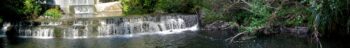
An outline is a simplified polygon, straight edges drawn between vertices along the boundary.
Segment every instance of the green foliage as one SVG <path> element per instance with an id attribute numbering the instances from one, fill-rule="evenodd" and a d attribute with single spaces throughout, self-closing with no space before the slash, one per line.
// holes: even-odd
<path id="1" fill-rule="evenodd" d="M 273 11 L 266 6 L 267 5 L 265 1 L 263 0 L 252 0 L 250 3 L 249 7 L 251 8 L 247 9 L 249 11 L 259 16 L 263 16 L 266 17 L 271 16 L 272 12 L 270 11 Z"/>
<path id="2" fill-rule="evenodd" d="M 277 13 L 277 16 L 283 17 L 286 19 L 278 19 L 282 21 L 279 22 L 285 22 L 284 24 L 287 26 L 300 26 L 304 24 L 306 24 L 310 26 L 310 28 L 313 24 L 314 18 L 313 20 L 314 16 L 310 15 L 312 14 L 308 8 L 308 7 L 292 6 L 288 7 L 284 7 L 283 9 L 279 10 L 279 13 Z"/>
<path id="3" fill-rule="evenodd" d="M 193 3 L 199 3 L 198 1 L 190 0 L 121 0 L 123 7 L 123 13 L 127 15 L 130 14 L 143 14 L 156 13 L 154 12 L 161 13 L 195 13 L 195 4 Z"/>
<path id="4" fill-rule="evenodd" d="M 57 8 L 52 8 L 48 10 L 44 13 L 45 16 L 49 16 L 55 18 L 60 18 L 62 15 L 60 9 L 56 7 Z"/>
<path id="5" fill-rule="evenodd" d="M 350 11 L 349 8 L 350 3 L 349 3 L 350 1 L 348 0 L 323 0 L 319 1 L 315 0 L 312 0 L 310 4 L 312 5 L 312 8 L 310 9 L 313 9 L 313 15 L 316 16 L 316 23 L 318 26 L 320 32 L 323 33 L 327 32 L 330 33 L 335 32 L 333 33 L 342 34 L 350 34 L 350 32 L 345 30 L 349 30 L 349 25 L 345 25 L 349 22 L 349 18 L 350 18 L 348 13 L 350 13 L 347 11 Z"/>
<path id="6" fill-rule="evenodd" d="M 236 20 L 236 22 L 242 22 L 244 27 L 243 28 L 241 31 L 244 32 L 254 32 L 254 30 L 261 28 L 266 26 L 266 24 L 272 13 L 272 10 L 266 6 L 266 3 L 262 0 L 251 0 L 248 4 L 249 8 L 247 9 L 244 10 L 246 11 L 241 11 L 241 13 L 239 13 L 236 15 L 235 16 L 239 18 L 241 18 L 244 20 Z"/>
<path id="7" fill-rule="evenodd" d="M 1 14 L 0 15 L 3 16 L 4 20 L 15 20 L 13 19 L 19 20 L 28 19 L 32 19 L 38 16 L 39 16 L 39 15 L 41 12 L 41 5 L 37 2 L 35 1 L 37 0 L 3 0 L 0 2 L 0 6 L 3 6 L 1 7 L 0 8 L 1 9 L 2 9 L 1 11 L 5 12 Z"/>
<path id="8" fill-rule="evenodd" d="M 275 26 L 287 26 L 285 27 L 303 26 L 310 27 L 312 30 L 314 25 L 317 25 L 320 30 L 318 31 L 327 32 L 336 32 L 336 34 L 350 34 L 349 29 L 350 29 L 349 24 L 350 16 L 347 16 L 349 12 L 350 7 L 349 9 L 350 1 L 348 0 L 294 0 L 296 1 L 292 0 L 283 1 L 277 0 L 278 3 L 271 2 L 267 2 L 270 0 L 242 0 L 245 6 L 239 8 L 244 10 L 242 11 L 238 9 L 238 12 L 236 8 L 235 12 L 222 12 L 222 15 L 223 14 L 221 18 L 230 18 L 234 19 L 230 22 L 235 22 L 239 23 L 241 32 L 253 32 L 257 29 L 264 27 Z M 227 9 L 225 10 L 231 11 L 232 6 Z M 218 9 L 220 10 L 224 10 L 226 9 Z"/>
<path id="9" fill-rule="evenodd" d="M 311 9 L 307 9 L 310 7 L 306 4 L 306 1 L 297 1 L 291 0 L 285 1 L 277 0 L 273 2 L 268 2 L 268 0 L 241 0 L 241 3 L 238 3 L 236 4 L 233 2 L 228 1 L 224 0 L 219 0 L 211 1 L 213 0 L 210 0 L 202 2 L 214 2 L 214 4 L 209 3 L 200 5 L 205 7 L 202 7 L 211 10 L 209 11 L 204 11 L 205 15 L 204 20 L 206 22 L 211 22 L 219 20 L 222 20 L 230 22 L 234 22 L 238 23 L 241 28 L 239 29 L 241 33 L 242 32 L 254 32 L 258 29 L 265 28 L 263 27 L 277 26 L 281 26 L 292 27 L 297 26 L 312 25 L 314 20 L 314 16 L 312 16 L 312 14 Z M 226 6 L 228 7 L 216 7 L 216 5 L 221 5 Z M 205 6 L 209 6 L 209 8 L 208 8 Z"/>
<path id="10" fill-rule="evenodd" d="M 55 35 L 53 36 L 58 37 L 62 37 L 63 33 L 62 35 L 62 30 L 60 29 L 54 29 L 54 33 Z"/>
<path id="11" fill-rule="evenodd" d="M 292 26 L 297 26 L 302 24 L 303 23 L 302 20 L 303 22 L 302 16 L 295 16 L 295 18 L 289 19 L 286 21 L 287 25 Z"/>
<path id="12" fill-rule="evenodd" d="M 192 3 L 191 0 L 159 0 L 157 3 L 157 10 L 160 10 L 164 12 L 173 13 L 194 13 L 193 9 L 194 7 L 193 1 Z"/>
<path id="13" fill-rule="evenodd" d="M 224 17 L 219 13 L 214 12 L 208 9 L 202 9 L 204 13 L 205 11 L 206 14 L 203 19 L 205 24 L 208 24 L 218 20 L 223 20 Z"/>
<path id="14" fill-rule="evenodd" d="M 142 14 L 153 13 L 155 10 L 155 8 L 157 0 L 121 0 L 122 4 L 123 8 L 122 6 L 124 14 L 128 15 L 129 14 Z"/>
<path id="15" fill-rule="evenodd" d="M 39 15 L 39 11 L 41 11 L 41 9 L 40 4 L 35 1 L 37 0 L 24 0 L 24 7 L 22 8 L 23 14 L 29 14 L 34 16 L 38 16 Z"/>

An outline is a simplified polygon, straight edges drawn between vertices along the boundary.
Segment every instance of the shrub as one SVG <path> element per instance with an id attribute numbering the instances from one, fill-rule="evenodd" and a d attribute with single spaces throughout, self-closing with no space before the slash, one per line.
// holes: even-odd
<path id="1" fill-rule="evenodd" d="M 40 4 L 35 1 L 37 0 L 26 0 L 24 1 L 23 14 L 29 14 L 33 16 L 38 16 L 41 10 L 41 8 Z"/>
<path id="2" fill-rule="evenodd" d="M 195 13 L 194 10 L 195 4 L 193 3 L 198 3 L 198 1 L 196 0 L 121 0 L 123 7 L 123 13 L 127 15 L 130 14 L 144 14 L 155 13 L 157 11 L 159 13 Z"/>
<path id="3" fill-rule="evenodd" d="M 61 12 L 59 8 L 52 8 L 48 10 L 44 13 L 45 16 L 49 16 L 55 18 L 60 18 L 62 16 Z"/>
<path id="4" fill-rule="evenodd" d="M 350 1 L 346 0 L 322 0 L 318 2 L 315 0 L 312 1 L 312 6 L 313 6 L 312 8 L 314 13 L 313 14 L 314 16 L 318 16 L 316 18 L 316 24 L 318 24 L 319 30 L 322 33 L 327 34 L 331 34 L 346 35 L 350 35 L 350 33 L 349 29 L 350 29 L 349 25 L 346 24 L 350 21 L 349 12 L 350 11 L 349 9 Z"/>
<path id="5" fill-rule="evenodd" d="M 304 25 L 309 23 L 314 21 L 312 16 L 310 15 L 312 14 L 310 10 L 308 8 L 309 6 L 304 3 L 301 3 L 302 1 L 287 0 L 287 1 L 278 0 L 273 2 L 269 2 L 268 0 L 239 0 L 240 1 L 242 2 L 236 2 L 236 4 L 234 1 L 238 1 L 238 0 L 234 0 L 233 2 L 232 2 L 225 0 L 214 0 L 216 1 L 211 1 L 215 3 L 213 3 L 201 4 L 206 8 L 208 8 L 204 6 L 209 6 L 208 10 L 213 10 L 213 11 L 206 12 L 205 10 L 206 17 L 204 17 L 204 19 L 209 18 L 204 22 L 208 21 L 211 22 L 217 20 L 221 20 L 231 22 L 235 22 L 239 24 L 242 28 L 240 31 L 245 32 L 254 32 L 254 30 L 266 27 L 268 28 L 272 26 L 284 26 L 291 27 Z M 211 15 L 213 14 L 219 14 L 217 15 Z M 222 6 L 217 6 L 220 5 Z M 217 18 L 219 19 L 214 19 Z"/>
<path id="6" fill-rule="evenodd" d="M 221 15 L 223 14 L 217 13 L 208 9 L 202 9 L 202 10 L 205 14 L 203 18 L 204 22 L 204 24 L 209 24 L 218 20 L 223 20 L 224 17 Z"/>
<path id="7" fill-rule="evenodd" d="M 35 1 L 37 0 L 3 0 L 0 2 L 0 6 L 3 6 L 1 7 L 0 8 L 1 9 L 2 9 L 1 11 L 5 12 L 0 15 L 3 16 L 4 20 L 15 21 L 17 20 L 32 19 L 38 16 L 39 16 L 39 15 L 42 10 L 41 5 L 37 2 Z"/>
<path id="8" fill-rule="evenodd" d="M 157 3 L 157 10 L 161 10 L 162 12 L 175 13 L 194 13 L 193 7 L 194 9 L 195 4 L 192 4 L 194 3 L 190 0 L 159 0 Z"/>
<path id="9" fill-rule="evenodd" d="M 153 13 L 155 11 L 155 7 L 157 0 L 121 0 L 122 4 L 123 8 L 122 6 L 123 12 L 123 13 L 127 15 L 130 14 L 142 14 Z"/>

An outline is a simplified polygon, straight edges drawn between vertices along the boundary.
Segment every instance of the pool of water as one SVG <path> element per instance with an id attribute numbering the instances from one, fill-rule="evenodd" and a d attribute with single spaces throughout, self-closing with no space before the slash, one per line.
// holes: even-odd
<path id="1" fill-rule="evenodd" d="M 232 47 L 235 48 L 320 48 L 316 42 L 312 42 L 312 40 L 304 38 L 301 38 L 289 36 L 271 36 L 265 37 L 265 36 L 263 37 L 259 37 L 247 40 L 243 40 L 237 41 L 234 43 Z"/>
<path id="2" fill-rule="evenodd" d="M 101 38 L 90 38 L 68 39 L 61 38 L 43 39 L 32 38 L 10 37 L 1 37 L 0 40 L 0 48 L 321 48 L 318 44 L 309 39 L 290 36 L 268 36 L 260 37 L 258 36 L 254 38 L 243 40 L 237 40 L 233 43 L 229 43 L 226 39 L 233 35 L 231 35 L 226 31 L 206 32 L 208 31 L 185 31 L 181 33 L 162 35 L 157 34 L 127 37 L 120 37 L 120 36 Z M 337 41 L 321 40 L 322 42 L 322 48 L 347 48 L 347 44 L 345 44 L 341 41 Z"/>
<path id="3" fill-rule="evenodd" d="M 278 36 L 266 37 L 259 37 L 251 39 L 246 40 L 236 41 L 232 44 L 225 41 L 225 39 L 230 37 L 230 36 L 227 32 L 223 31 L 214 32 L 198 31 L 186 31 L 182 33 L 173 34 L 161 35 L 156 34 L 150 35 L 146 35 L 130 37 L 122 37 L 114 36 L 116 37 L 96 38 L 91 38 L 69 39 L 56 38 L 50 39 L 44 39 L 28 38 L 4 37 L 0 38 L 0 40 L 1 48 L 320 48 L 317 46 L 318 45 L 313 43 L 306 39 L 293 37 L 282 37 Z"/>
<path id="4" fill-rule="evenodd" d="M 25 38 L 18 38 L 10 37 L 12 38 L 6 37 L 4 37 L 0 38 L 0 40 L 1 48 L 224 48 L 227 46 L 226 45 L 222 38 L 218 38 L 206 37 L 206 35 L 197 34 L 199 33 L 197 32 L 187 31 L 184 33 L 175 34 L 163 35 L 146 35 L 135 37 L 118 37 L 98 38 L 94 38 L 74 39 L 61 39 L 57 38 L 53 39 L 45 39 Z"/>
<path id="5" fill-rule="evenodd" d="M 59 21 L 43 21 L 39 23 L 13 23 L 12 28 L 9 28 L 11 25 L 4 24 L 0 33 L 0 48 L 321 48 L 318 43 L 312 42 L 313 40 L 306 38 L 302 38 L 290 36 L 283 35 L 261 36 L 252 36 L 252 38 L 248 39 L 241 40 L 239 39 L 231 43 L 225 39 L 232 37 L 232 36 L 236 34 L 231 33 L 234 31 L 199 31 L 198 23 L 197 17 L 192 15 L 175 15 L 173 16 L 158 16 L 136 17 L 127 17 L 121 18 L 117 17 L 113 18 L 101 18 L 75 19 Z M 334 42 L 334 40 L 322 40 L 322 48 L 333 48 L 331 47 L 347 48 L 348 44 L 342 44 L 344 40 Z M 34 26 L 35 24 L 40 24 L 36 26 Z"/>

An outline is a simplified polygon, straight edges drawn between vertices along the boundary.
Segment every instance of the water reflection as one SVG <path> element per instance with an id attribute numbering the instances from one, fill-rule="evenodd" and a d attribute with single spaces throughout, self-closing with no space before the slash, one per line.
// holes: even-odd
<path id="1" fill-rule="evenodd" d="M 317 44 L 310 41 L 312 41 L 312 40 L 305 38 L 300 38 L 291 36 L 277 35 L 275 36 L 267 36 L 259 37 L 247 40 L 236 41 L 233 45 L 232 47 L 235 48 L 318 48 Z"/>
<path id="2" fill-rule="evenodd" d="M 23 38 L 11 37 L 12 38 L 6 37 L 4 37 L 0 38 L 0 48 L 321 48 L 316 44 L 310 41 L 310 39 L 300 38 L 288 36 L 269 36 L 259 37 L 251 39 L 245 40 L 240 40 L 232 44 L 227 44 L 229 43 L 224 40 L 229 37 L 230 37 L 229 32 L 223 31 L 208 32 L 204 31 L 185 31 L 184 33 L 174 34 L 161 35 L 157 34 L 147 35 L 132 37 L 121 37 L 99 38 L 93 38 L 71 39 L 64 39 L 60 38 L 48 39 Z M 337 42 L 331 42 L 323 40 L 323 47 L 325 48 L 340 47 L 342 48 L 346 46 L 346 44 L 338 44 L 342 42 L 341 41 Z"/>
<path id="3" fill-rule="evenodd" d="M 24 38 L 1 38 L 1 42 L 0 43 L 2 48 L 211 48 L 215 47 L 214 48 L 218 47 L 223 48 L 224 46 L 223 42 L 220 40 L 215 40 L 203 37 L 203 35 L 198 35 L 198 32 L 185 31 L 187 32 L 185 33 L 178 34 L 160 35 L 147 35 L 136 37 L 122 37 L 102 38 L 95 38 L 75 39 L 44 39 Z"/>

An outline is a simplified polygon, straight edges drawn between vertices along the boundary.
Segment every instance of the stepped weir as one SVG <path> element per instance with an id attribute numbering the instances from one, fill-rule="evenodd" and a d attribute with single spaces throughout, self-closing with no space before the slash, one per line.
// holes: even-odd
<path id="1" fill-rule="evenodd" d="M 195 31 L 199 28 L 197 26 L 198 19 L 197 15 L 185 15 L 175 14 L 171 15 L 149 16 L 132 16 L 122 17 L 117 15 L 122 13 L 121 12 L 120 3 L 119 1 L 104 1 L 100 2 L 100 0 L 54 0 L 52 4 L 57 5 L 61 8 L 65 14 L 64 16 L 69 16 L 69 18 L 64 18 L 60 20 L 53 20 L 49 19 L 32 22 L 5 23 L 2 28 L 2 32 L 0 34 L 5 34 L 4 32 L 8 31 L 10 29 L 16 33 L 13 32 L 9 33 L 9 34 L 25 38 L 38 38 L 42 39 L 59 38 L 71 39 L 82 38 L 94 38 L 117 37 L 129 37 L 145 35 L 154 34 L 164 35 L 167 34 L 180 33 L 186 31 Z"/>
<path id="2" fill-rule="evenodd" d="M 36 23 L 18 23 L 11 25 L 14 28 L 10 28 L 17 32 L 18 37 L 29 38 L 38 38 L 42 39 L 59 38 L 71 39 L 82 38 L 95 38 L 116 37 L 130 37 L 146 35 L 150 35 L 154 34 L 161 35 L 171 34 L 184 32 L 187 31 L 194 31 L 198 30 L 198 20 L 196 15 L 164 15 L 162 16 L 139 16 L 119 17 L 110 17 L 90 18 L 79 18 L 73 19 L 59 20 L 53 21 L 55 20 L 48 20 L 40 21 Z"/>

